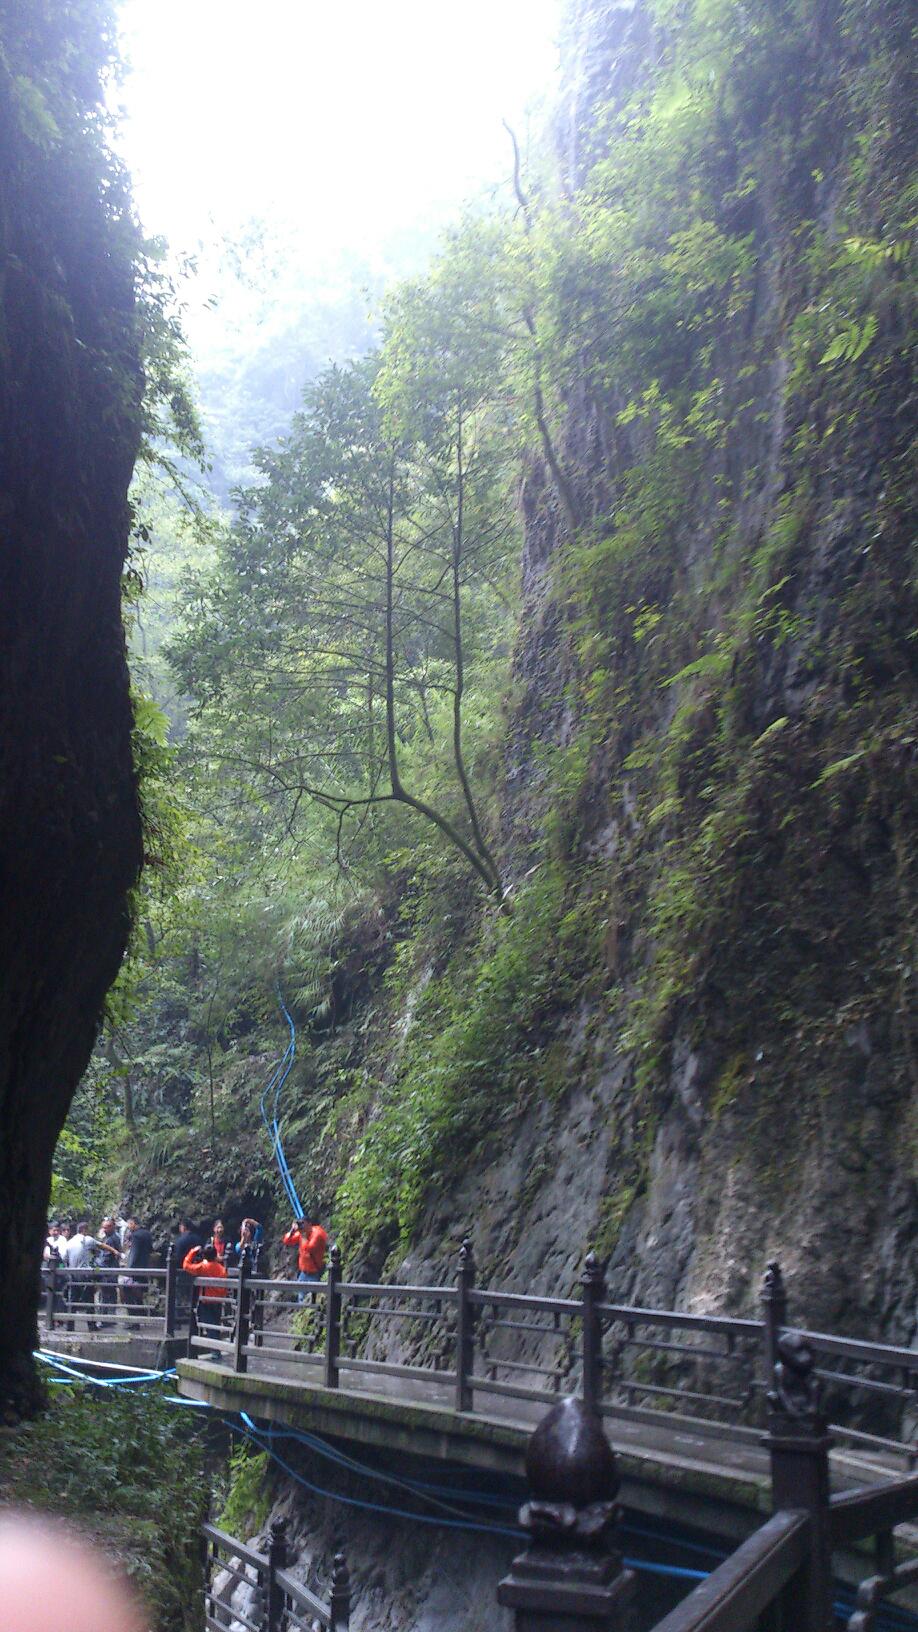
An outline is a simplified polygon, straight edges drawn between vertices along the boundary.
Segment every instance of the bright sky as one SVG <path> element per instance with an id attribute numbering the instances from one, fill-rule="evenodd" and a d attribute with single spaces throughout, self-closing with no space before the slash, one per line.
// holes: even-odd
<path id="1" fill-rule="evenodd" d="M 132 72 L 116 98 L 127 114 L 120 145 L 135 179 L 135 194 L 147 231 L 163 233 L 176 249 L 193 248 L 203 237 L 232 236 L 253 218 L 296 232 L 316 254 L 350 247 L 370 251 L 394 233 L 459 206 L 464 197 L 510 174 L 510 148 L 501 120 L 506 117 L 525 137 L 527 105 L 551 97 L 557 66 L 556 38 L 561 0 L 273 0 L 122 0 L 122 41 Z"/>

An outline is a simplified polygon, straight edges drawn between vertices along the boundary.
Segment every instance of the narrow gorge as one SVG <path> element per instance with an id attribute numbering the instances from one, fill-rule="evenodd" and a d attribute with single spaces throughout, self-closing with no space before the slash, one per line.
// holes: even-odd
<path id="1" fill-rule="evenodd" d="M 137 224 L 104 102 L 118 50 L 110 6 L 0 3 L 0 508 L 5 540 L 1 610 L 0 1283 L 9 1317 L 0 1344 L 0 1408 L 11 1433 L 41 1408 L 34 1292 L 48 1217 L 139 1219 L 164 1251 L 180 1220 L 263 1224 L 268 1274 L 287 1275 L 290 1201 L 329 1230 L 348 1282 L 453 1286 L 461 1243 L 471 1241 L 479 1285 L 564 1300 L 579 1297 L 588 1252 L 603 1266 L 609 1304 L 756 1320 L 765 1265 L 780 1260 L 795 1321 L 918 1351 L 918 1033 L 916 1029 L 915 154 L 914 16 L 905 0 L 567 0 L 560 23 L 560 78 L 535 135 L 508 125 L 505 172 L 438 239 L 405 233 L 397 279 L 368 239 L 366 272 L 259 270 L 269 236 L 257 222 L 233 253 L 244 271 L 224 305 L 260 311 L 256 340 L 231 339 L 196 386 L 179 276 Z M 347 1545 L 356 1631 L 468 1632 L 495 1623 L 494 1590 L 519 1544 L 496 1461 L 493 1526 L 476 1536 L 365 1511 L 365 1474 L 301 1443 L 244 1449 L 216 1427 L 195 1439 L 193 1493 L 250 1542 L 283 1518 L 305 1574 Z M 392 1326 L 363 1339 L 371 1363 L 415 1364 L 425 1344 Z M 687 1386 L 677 1355 L 645 1373 L 663 1397 Z M 174 1598 L 150 1612 L 159 1632 L 198 1625 Z M 651 1579 L 640 1612 L 647 1628 L 675 1599 Z M 893 1405 L 863 1401 L 862 1427 L 892 1433 Z M 443 1507 L 456 1493 L 430 1460 L 420 1470 Z M 291 303 L 281 316 L 268 302 L 272 277 Z"/>

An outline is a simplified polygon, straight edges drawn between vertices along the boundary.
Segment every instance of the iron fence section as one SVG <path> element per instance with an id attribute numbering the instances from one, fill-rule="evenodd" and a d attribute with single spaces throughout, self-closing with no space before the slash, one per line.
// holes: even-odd
<path id="1" fill-rule="evenodd" d="M 348 1632 L 350 1609 L 350 1581 L 343 1554 L 335 1556 L 327 1601 L 290 1573 L 285 1525 L 280 1521 L 273 1522 L 268 1550 L 264 1554 L 208 1523 L 201 1526 L 204 1551 L 204 1623 L 209 1632 L 229 1632 L 239 1624 L 249 1632 L 315 1632 L 316 1626 L 331 1632 Z M 240 1585 L 248 1589 L 246 1609 L 238 1603 Z"/>
<path id="2" fill-rule="evenodd" d="M 576 1391 L 600 1414 L 665 1426 L 675 1416 L 713 1437 L 756 1440 L 764 1422 L 770 1376 L 780 1332 L 797 1329 L 816 1355 L 818 1377 L 826 1390 L 833 1435 L 862 1453 L 902 1457 L 911 1469 L 918 1461 L 918 1350 L 790 1326 L 781 1276 L 763 1299 L 763 1320 L 616 1304 L 607 1299 L 601 1267 L 588 1258 L 577 1299 L 549 1297 L 477 1285 L 471 1243 L 463 1243 L 455 1283 L 436 1286 L 343 1280 L 337 1248 L 330 1255 L 327 1278 L 313 1283 L 251 1275 L 247 1260 L 224 1280 L 209 1283 L 222 1297 L 204 1298 L 203 1276 L 188 1284 L 176 1265 L 129 1272 L 119 1268 L 47 1269 L 44 1278 L 41 1309 L 44 1333 L 120 1330 L 180 1340 L 193 1357 L 207 1354 L 236 1371 L 269 1369 L 280 1361 L 314 1371 L 328 1387 L 340 1387 L 341 1376 L 387 1376 L 410 1386 L 448 1388 L 460 1411 L 473 1411 L 489 1398 L 506 1397 L 545 1404 Z"/>

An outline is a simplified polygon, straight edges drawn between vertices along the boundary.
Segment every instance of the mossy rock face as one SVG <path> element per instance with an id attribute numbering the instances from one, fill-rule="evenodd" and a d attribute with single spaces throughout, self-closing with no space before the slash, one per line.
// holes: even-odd
<path id="1" fill-rule="evenodd" d="M 720 13 L 716 50 L 704 7 L 688 5 L 665 31 L 655 7 L 643 8 L 641 65 L 636 68 L 634 28 L 611 8 L 593 11 L 590 59 L 627 55 L 611 96 L 591 80 L 598 120 L 577 158 L 590 243 L 554 246 L 569 275 L 556 309 L 581 380 L 568 391 L 564 435 L 583 520 L 576 538 L 559 526 L 546 472 L 527 491 L 534 631 L 523 628 L 516 666 L 524 700 L 513 725 L 513 819 L 525 832 L 540 809 L 575 903 L 587 893 L 615 903 L 604 947 L 617 983 L 600 1026 L 632 1060 L 630 1103 L 616 1106 L 615 1154 L 594 1226 L 618 1286 L 705 1296 L 748 1308 L 766 1249 L 787 1254 L 806 1315 L 889 1322 L 898 1296 L 907 1307 L 918 1281 L 907 1221 L 914 1208 L 914 1039 L 910 1028 L 916 899 L 914 471 L 908 408 L 914 392 L 908 313 L 914 297 L 915 259 L 908 246 L 914 106 L 903 94 L 908 8 L 894 2 L 872 19 L 850 7 L 802 7 L 791 24 L 766 5 L 755 42 L 739 40 L 737 18 Z M 559 717 L 556 776 L 538 779 L 554 705 Z M 704 312 L 692 303 L 719 259 L 725 281 Z M 711 46 L 707 89 L 691 68 Z M 897 1295 L 892 1242 L 906 1247 Z"/>

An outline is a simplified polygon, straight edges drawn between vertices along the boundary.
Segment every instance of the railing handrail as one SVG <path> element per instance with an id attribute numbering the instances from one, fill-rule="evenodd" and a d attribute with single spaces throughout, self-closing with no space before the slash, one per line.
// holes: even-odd
<path id="1" fill-rule="evenodd" d="M 202 1526 L 202 1532 L 206 1538 L 261 1571 L 266 1571 L 269 1563 L 267 1555 L 261 1553 L 210 1523 L 205 1522 Z"/>
<path id="2" fill-rule="evenodd" d="M 338 1289 L 341 1294 L 362 1296 L 426 1297 L 432 1299 L 444 1299 L 449 1301 L 456 1298 L 456 1289 L 452 1286 L 426 1286 L 396 1283 L 365 1283 L 340 1281 Z M 301 1290 L 310 1283 L 299 1283 Z M 327 1282 L 314 1283 L 325 1288 Z"/>
<path id="3" fill-rule="evenodd" d="M 295 1579 L 287 1569 L 275 1571 L 275 1580 L 282 1591 L 319 1620 L 327 1627 L 331 1627 L 331 1606 L 323 1601 L 303 1583 Z"/>
<path id="4" fill-rule="evenodd" d="M 636 1326 L 660 1326 L 675 1329 L 706 1331 L 722 1335 L 752 1338 L 760 1337 L 764 1322 L 755 1319 L 712 1315 L 601 1301 L 595 1306 L 602 1318 Z M 887 1344 L 788 1325 L 818 1351 L 839 1356 L 914 1371 L 918 1376 L 918 1348 Z M 582 1300 L 516 1292 L 477 1285 L 468 1291 L 469 1301 L 479 1307 L 487 1303 L 499 1303 L 505 1306 L 579 1315 Z M 402 1283 L 368 1283 L 341 1280 L 338 1289 L 342 1295 L 371 1297 L 418 1298 L 454 1302 L 458 1296 L 455 1284 L 421 1285 Z M 104 1280 L 126 1275 L 143 1280 L 165 1280 L 168 1272 L 166 1266 L 134 1267 L 119 1265 L 89 1265 L 43 1264 L 42 1268 L 64 1278 L 76 1276 Z M 248 1283 L 252 1291 L 287 1290 L 298 1293 L 326 1293 L 328 1281 L 302 1282 L 294 1278 L 251 1276 Z M 236 1276 L 195 1278 L 198 1284 L 237 1284 Z M 847 1379 L 856 1384 L 859 1378 Z"/>
<path id="5" fill-rule="evenodd" d="M 567 1313 L 573 1316 L 579 1315 L 582 1310 L 582 1302 L 577 1299 L 565 1299 L 548 1297 L 535 1294 L 520 1294 L 477 1286 L 470 1290 L 468 1296 L 470 1302 L 479 1306 L 490 1303 L 512 1308 L 527 1308 L 534 1311 L 539 1310 L 549 1313 Z"/>
<path id="6" fill-rule="evenodd" d="M 870 1363 L 885 1364 L 910 1370 L 918 1374 L 918 1349 L 851 1338 L 841 1335 L 818 1332 L 794 1325 L 789 1325 L 788 1329 L 797 1333 L 816 1350 Z M 852 1377 L 852 1382 L 859 1380 Z"/>
<path id="7" fill-rule="evenodd" d="M 806 1511 L 784 1510 L 775 1514 L 745 1541 L 654 1628 L 654 1632 L 748 1632 L 762 1613 L 773 1604 L 806 1560 L 811 1522 Z"/>
<path id="8" fill-rule="evenodd" d="M 840 1546 L 872 1535 L 889 1531 L 915 1517 L 918 1512 L 918 1475 L 909 1475 L 878 1486 L 862 1488 L 834 1495 L 830 1500 L 830 1530 L 833 1546 Z"/>
<path id="9" fill-rule="evenodd" d="M 80 1266 L 43 1264 L 43 1273 L 53 1270 L 56 1275 L 68 1277 L 73 1276 L 100 1278 L 127 1275 L 138 1278 L 165 1279 L 167 1272 L 165 1267 L 132 1268 L 121 1265 L 94 1265 Z"/>
<path id="10" fill-rule="evenodd" d="M 295 1291 L 300 1294 L 304 1291 L 304 1287 L 309 1286 L 313 1289 L 319 1288 L 324 1289 L 327 1283 L 323 1282 L 309 1283 L 300 1282 L 296 1279 L 284 1278 L 251 1275 L 247 1281 L 251 1290 L 270 1290 L 275 1289 Z"/>
<path id="11" fill-rule="evenodd" d="M 694 1329 L 757 1339 L 764 1329 L 762 1320 L 691 1313 L 687 1311 L 669 1311 L 639 1306 L 618 1305 L 604 1302 L 597 1306 L 599 1312 L 604 1318 L 618 1320 L 630 1325 L 658 1325 L 684 1329 Z"/>

